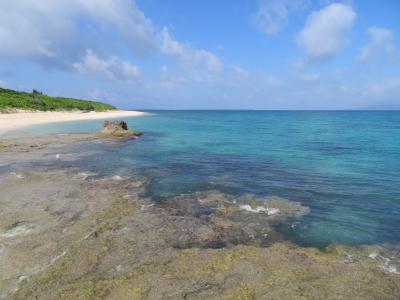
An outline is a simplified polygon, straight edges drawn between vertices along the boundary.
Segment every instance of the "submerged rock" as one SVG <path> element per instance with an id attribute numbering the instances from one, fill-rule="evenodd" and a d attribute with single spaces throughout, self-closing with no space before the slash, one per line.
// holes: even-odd
<path id="1" fill-rule="evenodd" d="M 137 138 L 142 135 L 142 133 L 133 131 L 129 129 L 126 122 L 124 121 L 118 120 L 116 121 L 104 121 L 103 123 L 103 127 L 100 133 L 102 136 L 109 137 L 120 137 Z"/>
<path id="2" fill-rule="evenodd" d="M 163 237 L 169 245 L 177 249 L 198 248 L 224 248 L 242 244 L 247 245 L 254 245 L 265 247 L 283 238 L 272 226 L 286 222 L 290 218 L 300 217 L 309 212 L 308 208 L 303 206 L 299 203 L 276 197 L 270 197 L 264 198 L 248 195 L 239 198 L 217 191 L 209 191 L 190 194 L 185 194 L 159 202 L 154 206 L 152 211 L 157 214 L 159 219 L 163 215 L 168 221 L 168 226 L 162 227 Z"/>

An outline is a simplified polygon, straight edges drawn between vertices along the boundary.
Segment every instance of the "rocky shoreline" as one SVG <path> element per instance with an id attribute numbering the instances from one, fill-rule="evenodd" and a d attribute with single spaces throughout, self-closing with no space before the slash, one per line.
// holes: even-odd
<path id="1" fill-rule="evenodd" d="M 118 176 L 100 177 L 93 173 L 84 172 L 78 167 L 80 158 L 96 153 L 82 151 L 70 152 L 65 150 L 86 143 L 119 143 L 94 135 L 50 135 L 41 137 L 1 138 L 0 143 L 0 243 L 0 299 L 242 299 L 396 299 L 400 293 L 400 276 L 397 272 L 395 258 L 398 253 L 379 246 L 347 247 L 335 245 L 323 250 L 296 246 L 274 230 L 274 226 L 291 218 L 299 218 L 309 210 L 299 203 L 274 197 L 263 199 L 250 195 L 237 198 L 217 191 L 187 194 L 159 202 L 144 196 L 145 179 L 123 178 Z"/>

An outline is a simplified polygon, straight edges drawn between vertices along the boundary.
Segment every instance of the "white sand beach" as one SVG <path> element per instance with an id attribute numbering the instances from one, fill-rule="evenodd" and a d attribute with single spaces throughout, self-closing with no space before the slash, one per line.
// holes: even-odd
<path id="1" fill-rule="evenodd" d="M 5 113 L 0 113 L 0 135 L 8 131 L 14 130 L 29 126 L 50 123 L 63 122 L 67 121 L 90 120 L 126 117 L 139 116 L 147 113 L 136 111 L 131 111 L 115 110 L 117 111 L 97 112 L 84 112 L 80 111 L 64 112 L 29 112 Z"/>

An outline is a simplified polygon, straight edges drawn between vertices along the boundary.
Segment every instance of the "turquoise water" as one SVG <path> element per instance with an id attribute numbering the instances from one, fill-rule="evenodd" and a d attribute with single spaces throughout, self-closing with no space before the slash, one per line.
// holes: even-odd
<path id="1" fill-rule="evenodd" d="M 300 244 L 322 247 L 334 243 L 340 243 L 353 245 L 385 243 L 398 244 L 400 240 L 400 112 L 274 112 L 252 111 L 157 111 L 150 115 L 126 119 L 130 127 L 146 133 L 141 139 L 118 146 L 107 145 L 103 154 L 85 159 L 80 165 L 82 169 L 95 170 L 108 174 L 134 174 L 146 177 L 149 181 L 146 195 L 161 199 L 183 193 L 213 189 L 236 195 L 249 193 L 261 196 L 278 196 L 302 203 L 310 207 L 310 213 L 303 218 L 281 227 L 280 231 Z M 39 126 L 24 131 L 29 133 L 60 132 L 87 132 L 99 129 L 101 121 L 87 121 Z"/>

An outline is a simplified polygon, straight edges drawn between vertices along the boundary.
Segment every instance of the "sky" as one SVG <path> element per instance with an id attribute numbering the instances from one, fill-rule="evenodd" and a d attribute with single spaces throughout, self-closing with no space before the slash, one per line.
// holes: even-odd
<path id="1" fill-rule="evenodd" d="M 400 0 L 353 0 L 339 1 L 317 0 L 74 0 L 0 0 L 0 87 L 29 91 L 37 89 L 49 95 L 72 97 L 104 101 L 125 109 L 271 109 L 275 110 L 342 109 L 400 109 Z"/>

